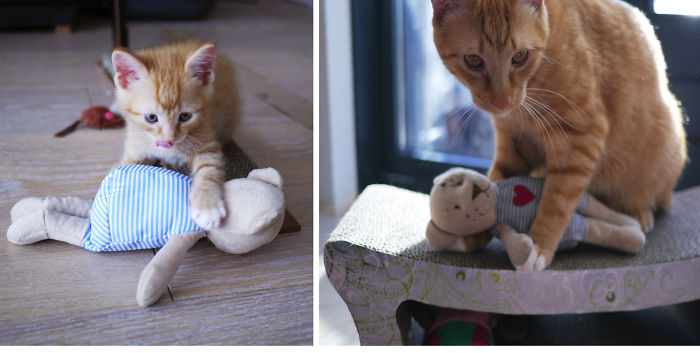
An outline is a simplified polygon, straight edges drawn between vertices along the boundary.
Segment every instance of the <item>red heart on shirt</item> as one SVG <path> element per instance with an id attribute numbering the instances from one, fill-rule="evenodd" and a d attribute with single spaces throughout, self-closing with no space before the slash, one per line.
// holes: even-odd
<path id="1" fill-rule="evenodd" d="M 535 199 L 535 196 L 526 186 L 518 184 L 513 187 L 515 194 L 513 200 L 513 204 L 518 207 L 521 207 L 527 205 Z"/>

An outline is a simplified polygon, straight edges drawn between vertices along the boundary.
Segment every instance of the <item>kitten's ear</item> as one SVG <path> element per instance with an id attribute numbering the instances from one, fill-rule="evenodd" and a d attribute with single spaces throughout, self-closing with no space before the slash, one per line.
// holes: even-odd
<path id="1" fill-rule="evenodd" d="M 206 86 L 213 82 L 214 76 L 213 70 L 216 58 L 216 44 L 213 42 L 207 42 L 200 47 L 188 60 L 185 66 L 186 72 L 193 78 L 199 81 L 204 86 Z"/>
<path id="2" fill-rule="evenodd" d="M 146 77 L 147 71 L 146 67 L 136 55 L 123 48 L 115 48 L 112 53 L 112 62 L 115 75 L 114 79 L 117 86 L 126 90 L 134 83 L 142 80 Z"/>

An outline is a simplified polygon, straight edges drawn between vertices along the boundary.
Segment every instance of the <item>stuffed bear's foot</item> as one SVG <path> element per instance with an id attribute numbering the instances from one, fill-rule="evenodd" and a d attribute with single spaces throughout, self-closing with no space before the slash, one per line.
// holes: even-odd
<path id="1" fill-rule="evenodd" d="M 15 244 L 22 245 L 31 244 L 40 241 L 45 240 L 49 238 L 45 225 L 45 210 L 42 208 L 24 215 L 13 221 L 8 230 L 7 235 L 7 240 Z"/>
<path id="2" fill-rule="evenodd" d="M 12 207 L 11 212 L 11 220 L 13 223 L 18 220 L 24 216 L 36 211 L 40 210 L 44 205 L 44 198 L 40 197 L 31 197 L 27 198 L 24 198 L 19 201 Z"/>

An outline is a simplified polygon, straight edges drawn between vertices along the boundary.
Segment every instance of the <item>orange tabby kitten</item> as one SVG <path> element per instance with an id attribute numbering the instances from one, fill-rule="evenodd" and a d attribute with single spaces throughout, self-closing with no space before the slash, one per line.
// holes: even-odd
<path id="1" fill-rule="evenodd" d="M 127 122 L 125 148 L 121 165 L 155 162 L 172 169 L 189 171 L 193 181 L 190 197 L 192 218 L 202 229 L 216 228 L 226 213 L 223 200 L 224 161 L 220 147 L 232 138 L 233 129 L 239 114 L 238 91 L 232 66 L 223 58 L 216 55 L 215 42 L 201 43 L 191 41 L 144 50 L 134 53 L 119 47 L 112 52 L 112 60 L 115 72 L 116 100 L 113 108 L 122 114 Z"/>
<path id="2" fill-rule="evenodd" d="M 496 152 L 489 176 L 492 180 L 544 170 L 546 178 L 541 204 L 529 233 L 548 265 L 583 192 L 587 190 L 612 208 L 636 217 L 646 232 L 653 228 L 653 211 L 670 207 L 674 188 L 686 160 L 686 142 L 679 105 L 669 90 L 661 47 L 648 20 L 635 8 L 619 0 L 433 0 L 434 41 L 445 66 L 471 90 L 475 104 L 492 114 L 496 140 Z"/>

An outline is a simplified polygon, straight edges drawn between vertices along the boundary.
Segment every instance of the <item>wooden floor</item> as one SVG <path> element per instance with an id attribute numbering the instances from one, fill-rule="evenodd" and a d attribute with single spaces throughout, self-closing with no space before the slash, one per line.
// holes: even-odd
<path id="1" fill-rule="evenodd" d="M 80 130 L 60 140 L 52 135 L 78 118 L 82 110 L 94 104 L 111 104 L 111 85 L 96 63 L 101 54 L 111 49 L 109 18 L 82 18 L 71 34 L 55 34 L 48 31 L 0 32 L 0 235 L 0 344 L 79 344 L 83 345 L 180 344 L 312 344 L 313 300 L 312 250 L 313 194 L 311 103 L 312 99 L 312 9 L 287 0 L 262 0 L 248 4 L 220 2 L 206 22 L 133 22 L 129 27 L 132 49 L 188 37 L 217 41 L 219 50 L 236 62 L 245 99 L 244 118 L 234 138 L 259 166 L 271 166 L 279 170 L 285 179 L 284 191 L 288 210 L 301 222 L 302 231 L 279 236 L 274 242 L 252 253 L 238 256 L 223 253 L 204 240 L 191 249 L 171 284 L 172 296 L 166 295 L 154 306 L 144 309 L 135 304 L 135 290 L 141 270 L 154 254 L 150 251 L 95 253 L 52 240 L 22 247 L 9 243 L 4 236 L 10 224 L 10 208 L 22 197 L 47 195 L 93 197 L 103 177 L 120 159 L 124 131 Z"/>

